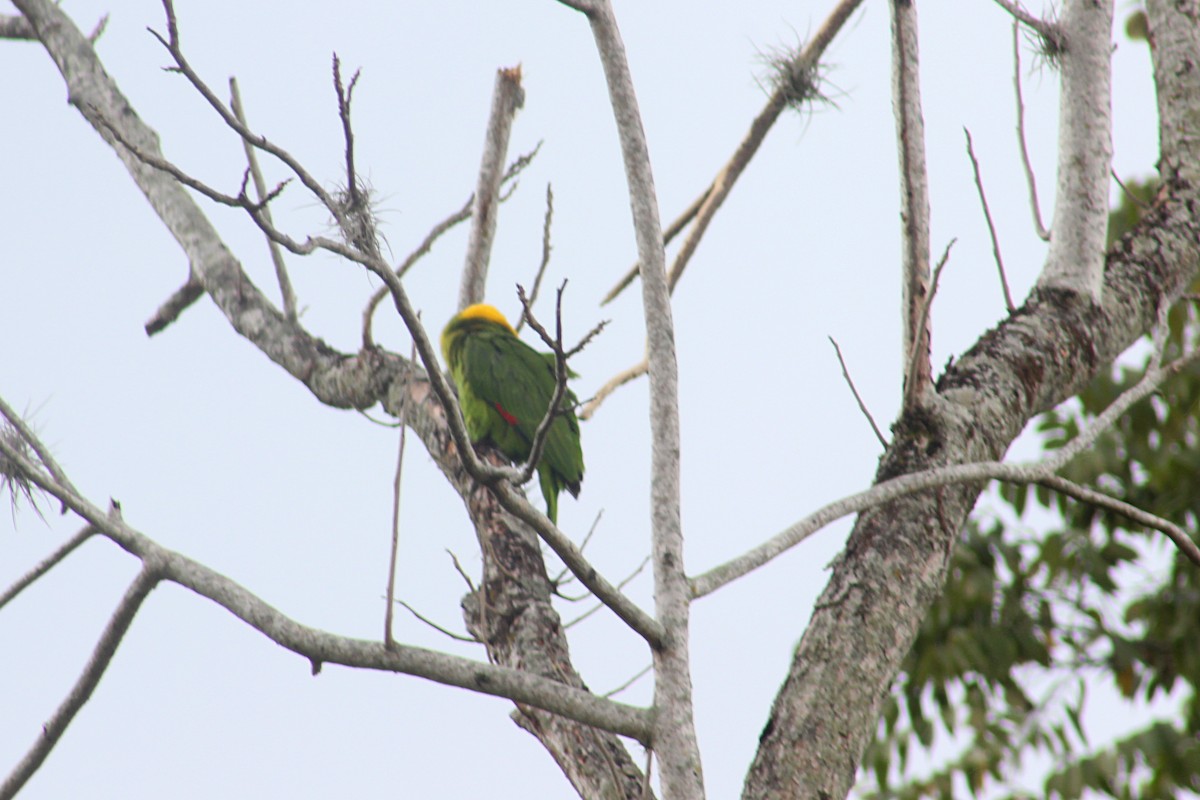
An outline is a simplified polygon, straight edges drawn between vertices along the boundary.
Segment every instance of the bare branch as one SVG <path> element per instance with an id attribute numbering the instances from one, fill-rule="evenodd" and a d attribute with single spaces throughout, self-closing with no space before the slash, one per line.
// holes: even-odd
<path id="1" fill-rule="evenodd" d="M 1048 242 L 1050 238 L 1050 231 L 1046 229 L 1043 223 L 1038 197 L 1037 183 L 1028 150 L 1025 129 L 1025 108 L 1023 98 L 1020 70 L 1020 47 L 1019 22 L 1014 20 L 1013 28 L 1014 88 L 1016 102 L 1017 122 L 1016 129 L 1022 162 L 1029 191 L 1032 214 L 1036 232 L 1039 238 Z"/>
<path id="2" fill-rule="evenodd" d="M 902 303 L 905 376 L 903 408 L 910 409 L 919 404 L 932 384 L 929 319 L 920 320 L 922 306 L 930 291 L 930 218 L 923 115 L 920 96 L 916 5 L 900 0 L 891 0 L 892 88 L 899 160 L 902 231 Z"/>
<path id="3" fill-rule="evenodd" d="M 1194 182 L 1200 175 L 1200 143 L 1194 122 L 1195 100 L 1200 89 L 1200 78 L 1195 67 L 1194 54 L 1200 50 L 1200 31 L 1195 23 L 1195 9 L 1191 5 L 1153 0 L 1147 0 L 1146 7 L 1150 40 L 1156 43 L 1152 49 L 1162 158 L 1159 171 L 1165 182 L 1177 177 Z"/>
<path id="4" fill-rule="evenodd" d="M 653 667 L 652 663 L 640 670 L 623 683 L 601 695 L 602 697 L 609 698 L 622 692 L 627 689 L 651 671 Z M 647 775 L 650 769 L 647 767 Z"/>
<path id="5" fill-rule="evenodd" d="M 970 130 L 964 127 L 967 145 L 967 150 L 972 166 L 977 189 L 990 236 L 1004 296 L 1007 311 L 1011 314 L 1015 308 L 1009 289 L 996 231 L 993 222 L 983 186 L 979 165 L 974 150 Z"/>
<path id="6" fill-rule="evenodd" d="M 275 241 L 268 237 L 267 244 L 280 289 L 285 317 L 292 322 L 297 321 L 297 302 L 281 249 Z M 261 206 L 263 219 L 270 225 L 274 225 L 269 208 L 266 204 L 268 193 L 263 175 L 257 159 L 255 148 L 244 137 L 242 140 L 249 170 L 255 187 L 256 197 Z M 231 99 L 230 104 L 233 114 L 244 126 L 249 127 L 244 112 L 236 78 L 231 77 L 229 81 Z"/>
<path id="7" fill-rule="evenodd" d="M 842 370 L 843 376 L 849 387 L 862 413 L 867 420 L 881 445 L 886 449 L 888 443 L 857 390 L 851 377 L 839 346 L 836 340 L 829 336 L 829 340 L 833 346 Z"/>
<path id="8" fill-rule="evenodd" d="M 407 256 L 395 270 L 398 277 L 403 277 L 416 262 L 430 251 L 433 245 L 441 235 L 471 216 L 472 195 L 466 202 L 462 208 L 447 217 L 433 227 L 422 242 Z M 373 317 L 376 310 L 383 299 L 388 296 L 389 291 L 387 286 L 382 286 L 371 295 L 363 313 L 363 325 L 362 334 L 364 347 L 373 347 L 375 344 L 372 331 Z"/>
<path id="9" fill-rule="evenodd" d="M 1065 0 L 1061 23 L 1069 46 L 1060 54 L 1061 68 L 1060 110 L 1056 200 L 1048 256 L 1037 286 L 1062 289 L 1089 297 L 1098 303 L 1103 284 L 1108 213 L 1109 175 L 1112 160 L 1111 67 L 1113 0 Z"/>
<path id="10" fill-rule="evenodd" d="M 521 84 L 521 67 L 497 70 L 492 105 L 472 212 L 473 223 L 466 255 L 459 298 L 459 310 L 484 299 L 488 264 L 497 220 L 499 192 L 512 124 L 516 113 L 524 103 L 524 90 Z"/>
<path id="11" fill-rule="evenodd" d="M 34 744 L 0 786 L 0 800 L 7 800 L 15 796 L 46 759 L 80 709 L 90 698 L 144 600 L 162 578 L 154 564 L 146 563 L 126 591 L 105 628 L 79 678 L 53 715 L 44 725 Z"/>
<path id="12" fill-rule="evenodd" d="M 0 609 L 17 596 L 26 588 L 58 564 L 95 533 L 94 528 L 89 525 L 84 527 L 58 548 L 17 580 L 6 590 L 0 594 Z"/>
<path id="13" fill-rule="evenodd" d="M 339 58 L 335 52 L 332 58 L 332 67 L 335 91 L 337 96 L 339 117 L 343 127 L 344 150 L 346 165 L 346 191 L 352 207 L 356 207 L 365 202 L 364 193 L 360 191 L 354 161 L 354 141 L 350 113 L 353 92 L 362 71 L 357 69 L 347 86 L 342 79 Z"/>

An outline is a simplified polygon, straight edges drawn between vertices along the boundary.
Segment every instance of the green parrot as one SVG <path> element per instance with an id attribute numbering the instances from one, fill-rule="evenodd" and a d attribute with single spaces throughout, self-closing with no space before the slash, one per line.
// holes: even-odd
<path id="1" fill-rule="evenodd" d="M 459 401 L 469 435 L 474 443 L 490 442 L 514 463 L 528 461 L 535 432 L 545 415 L 556 389 L 555 360 L 553 353 L 540 353 L 521 340 L 502 314 L 491 305 L 475 303 L 452 318 L 441 334 L 441 348 L 458 390 Z M 568 389 L 563 398 L 563 411 L 551 424 L 537 469 L 549 519 L 556 524 L 558 495 L 564 488 L 577 498 L 584 470 L 579 425 L 573 408 L 577 400 Z"/>

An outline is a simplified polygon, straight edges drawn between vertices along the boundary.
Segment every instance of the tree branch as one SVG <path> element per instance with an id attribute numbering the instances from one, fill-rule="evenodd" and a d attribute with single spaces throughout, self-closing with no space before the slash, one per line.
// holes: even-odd
<path id="1" fill-rule="evenodd" d="M 144 600 L 162 578 L 153 562 L 147 561 L 122 598 L 105 628 L 79 678 L 52 716 L 43 726 L 40 734 L 31 748 L 0 785 L 0 800 L 8 800 L 16 795 L 43 763 L 83 705 L 89 700 Z"/>
<path id="2" fill-rule="evenodd" d="M 1049 251 L 1038 285 L 1080 293 L 1097 302 L 1103 286 L 1104 254 L 1109 209 L 1108 202 L 1109 175 L 1112 159 L 1111 122 L 1111 37 L 1113 0 L 1065 0 L 1061 23 L 1067 45 L 1060 55 L 1061 85 L 1056 200 Z"/>
<path id="3" fill-rule="evenodd" d="M 930 218 L 923 115 L 920 96 L 917 23 L 915 4 L 901 0 L 890 0 L 892 55 L 892 93 L 896 124 L 900 185 L 902 232 L 902 301 L 905 378 L 903 408 L 914 408 L 931 388 L 930 333 L 928 316 L 920 320 L 922 307 L 930 291 Z"/>
<path id="4" fill-rule="evenodd" d="M 642 279 L 650 381 L 651 457 L 651 523 L 656 615 L 666 634 L 654 650 L 655 674 L 653 747 L 659 757 L 662 793 L 665 800 L 698 800 L 704 796 L 703 778 L 694 724 L 688 646 L 690 593 L 684 568 L 683 539 L 680 514 L 678 389 L 673 324 L 656 193 L 647 145 L 625 50 L 610 1 L 600 0 L 590 7 L 588 17 L 607 83 L 622 150 Z"/>
<path id="5" fill-rule="evenodd" d="M 0 594 L 0 609 L 17 596 L 26 588 L 53 568 L 93 535 L 95 531 L 93 527 L 89 525 L 80 530 L 53 552 L 18 579 L 6 590 Z"/>
<path id="6" fill-rule="evenodd" d="M 275 609 L 237 583 L 192 559 L 162 546 L 128 525 L 103 513 L 83 497 L 59 484 L 53 477 L 37 468 L 7 443 L 0 440 L 0 451 L 28 471 L 30 480 L 58 500 L 123 549 L 142 560 L 157 581 L 169 580 L 213 601 L 278 644 L 311 660 L 316 668 L 325 663 L 403 673 L 539 707 L 597 727 L 644 741 L 649 738 L 648 713 L 644 710 L 603 701 L 588 692 L 537 675 L 395 643 L 391 649 L 383 643 L 338 636 L 304 626 Z"/>

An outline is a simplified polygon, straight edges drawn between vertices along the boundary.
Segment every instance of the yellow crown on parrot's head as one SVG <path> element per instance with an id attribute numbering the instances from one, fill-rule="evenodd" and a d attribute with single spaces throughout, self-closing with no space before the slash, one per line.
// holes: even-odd
<path id="1" fill-rule="evenodd" d="M 461 320 L 479 320 L 491 322 L 502 326 L 515 335 L 515 331 L 500 311 L 489 304 L 479 303 L 468 306 L 457 316 Z"/>

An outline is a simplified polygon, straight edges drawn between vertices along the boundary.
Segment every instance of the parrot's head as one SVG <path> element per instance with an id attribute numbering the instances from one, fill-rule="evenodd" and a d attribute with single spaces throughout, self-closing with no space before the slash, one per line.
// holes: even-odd
<path id="1" fill-rule="evenodd" d="M 440 342 L 442 351 L 447 363 L 452 366 L 451 350 L 454 344 L 461 336 L 484 330 L 501 330 L 515 337 L 516 332 L 499 310 L 489 304 L 479 303 L 469 306 L 454 316 L 447 324 L 442 333 Z"/>
<path id="2" fill-rule="evenodd" d="M 499 325 L 516 335 L 515 331 L 500 311 L 490 304 L 479 303 L 468 306 L 451 320 L 450 326 L 460 323 L 470 327 L 472 323 L 489 323 Z"/>

